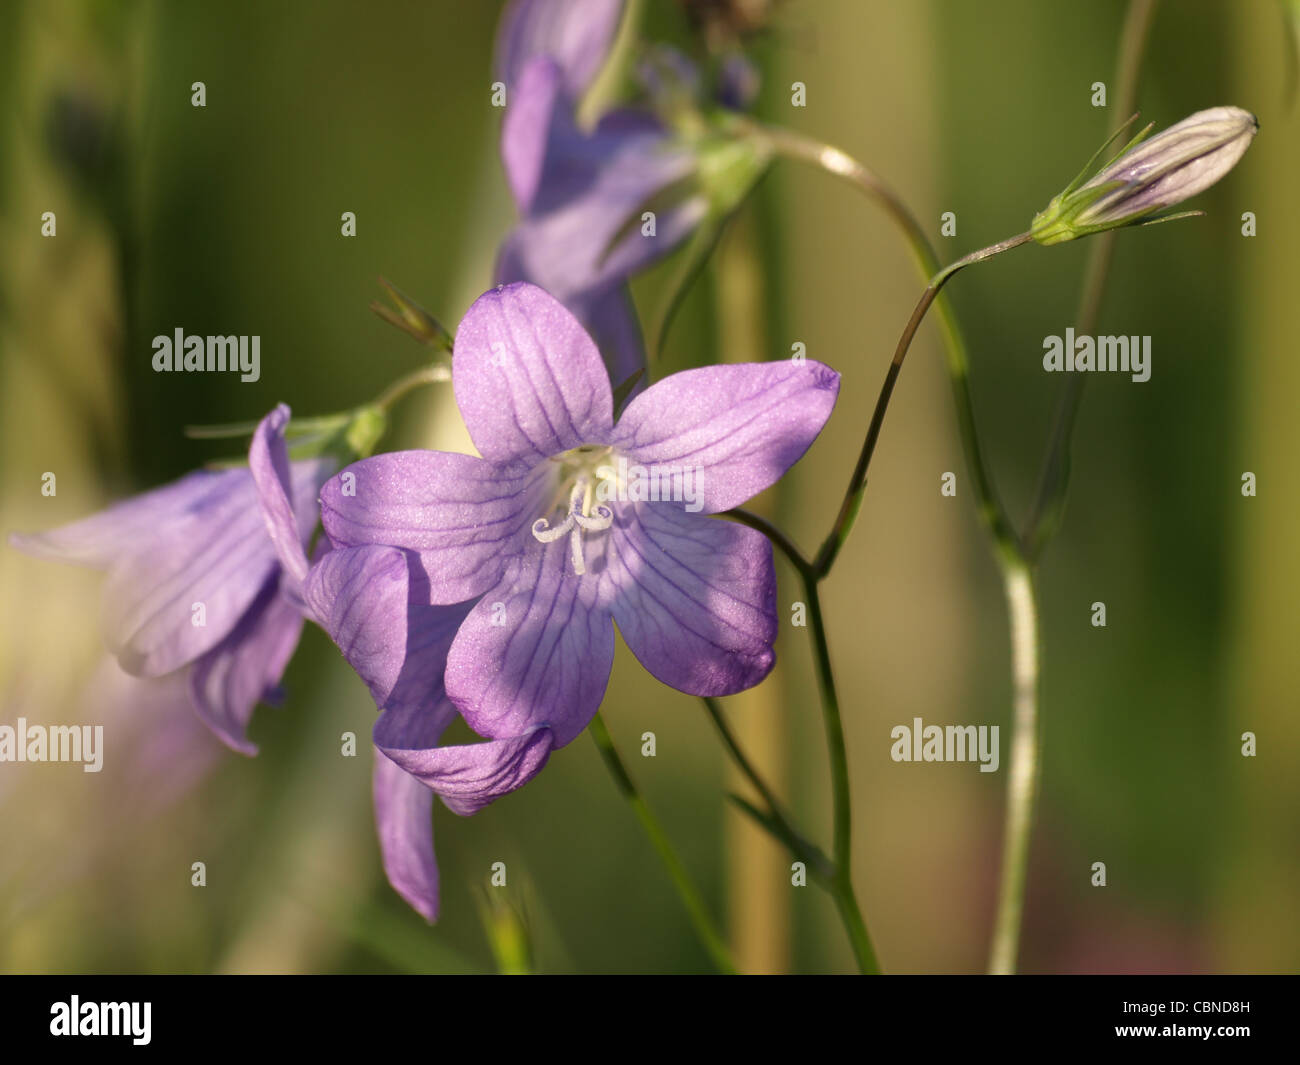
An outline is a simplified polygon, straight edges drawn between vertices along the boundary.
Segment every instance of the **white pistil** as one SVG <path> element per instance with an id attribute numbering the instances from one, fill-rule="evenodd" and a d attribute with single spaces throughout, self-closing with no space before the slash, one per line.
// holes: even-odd
<path id="1" fill-rule="evenodd" d="M 563 522 L 553 528 L 545 517 L 537 519 L 531 527 L 532 534 L 540 543 L 552 543 L 567 533 L 570 538 L 570 552 L 574 570 L 577 575 L 584 575 L 586 571 L 582 547 L 582 532 L 587 531 L 603 531 L 612 525 L 613 513 L 611 508 L 603 504 L 592 507 L 592 493 L 586 478 L 579 477 L 575 483 L 570 495 L 568 512 Z"/>

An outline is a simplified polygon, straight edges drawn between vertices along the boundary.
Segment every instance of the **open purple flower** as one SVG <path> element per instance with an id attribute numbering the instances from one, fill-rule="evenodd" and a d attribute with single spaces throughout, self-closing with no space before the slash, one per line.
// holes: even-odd
<path id="1" fill-rule="evenodd" d="M 326 483 L 321 496 L 323 525 L 339 552 L 381 545 L 403 551 L 409 603 L 471 604 L 449 645 L 445 676 L 446 694 L 479 735 L 517 744 L 545 729 L 549 745 L 564 746 L 585 729 L 601 702 L 613 660 L 613 621 L 638 659 L 658 679 L 689 694 L 725 695 L 756 685 L 774 665 L 775 585 L 771 545 L 747 526 L 707 517 L 738 505 L 775 482 L 808 449 L 832 411 L 840 380 L 834 371 L 813 361 L 714 366 L 673 375 L 643 392 L 614 423 L 610 383 L 596 346 L 572 314 L 548 294 L 529 284 L 515 284 L 489 291 L 469 309 L 457 333 L 452 379 L 458 404 L 480 457 L 428 451 L 388 453 L 358 462 Z"/>
<path id="2" fill-rule="evenodd" d="M 279 681 L 299 639 L 303 622 L 301 603 L 293 588 L 302 575 L 284 571 L 264 521 L 258 484 L 268 476 L 274 442 L 282 446 L 288 410 L 282 406 L 262 420 L 252 444 L 249 469 L 192 472 L 174 483 L 112 506 L 100 514 L 43 534 L 11 536 L 12 545 L 37 557 L 92 566 L 108 571 L 103 597 L 103 627 L 107 645 L 127 674 L 159 678 L 185 668 L 193 707 L 215 734 L 232 749 L 250 755 L 257 751 L 245 732 L 257 702 L 277 699 Z M 320 458 L 292 464 L 292 494 L 283 500 L 285 534 L 303 542 L 317 522 L 316 495 L 336 464 Z M 287 484 L 291 469 L 280 459 Z"/>

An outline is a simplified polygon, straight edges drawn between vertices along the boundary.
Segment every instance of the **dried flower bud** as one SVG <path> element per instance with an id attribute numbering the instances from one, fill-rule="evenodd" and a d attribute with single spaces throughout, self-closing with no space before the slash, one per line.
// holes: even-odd
<path id="1" fill-rule="evenodd" d="M 1085 183 L 1087 173 L 1110 142 L 1102 148 L 1075 181 L 1034 218 L 1030 231 L 1037 242 L 1048 245 L 1119 227 L 1167 220 L 1170 216 L 1151 218 L 1156 212 L 1178 204 L 1207 189 L 1225 175 L 1238 162 L 1259 128 L 1253 114 L 1235 107 L 1216 107 L 1194 114 L 1147 140 L 1151 126 L 1146 127 L 1105 167 Z"/>

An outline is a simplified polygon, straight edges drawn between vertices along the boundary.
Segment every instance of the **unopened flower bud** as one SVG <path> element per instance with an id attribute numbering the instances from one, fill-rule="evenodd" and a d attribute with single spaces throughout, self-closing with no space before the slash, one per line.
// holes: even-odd
<path id="1" fill-rule="evenodd" d="M 1213 185 L 1238 163 L 1259 127 L 1253 114 L 1236 107 L 1216 107 L 1194 114 L 1147 140 L 1149 125 L 1094 177 L 1084 181 L 1097 156 L 1074 182 L 1033 219 L 1031 234 L 1038 243 L 1048 245 L 1119 227 L 1167 220 L 1170 216 L 1152 217 L 1156 212 L 1181 203 Z"/>

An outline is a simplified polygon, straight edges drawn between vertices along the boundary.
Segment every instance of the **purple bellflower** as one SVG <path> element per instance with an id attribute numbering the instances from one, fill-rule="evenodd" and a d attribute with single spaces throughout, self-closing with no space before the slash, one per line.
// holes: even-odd
<path id="1" fill-rule="evenodd" d="M 347 597 L 328 593 L 365 581 L 379 557 L 391 568 L 391 603 L 372 612 L 400 628 L 382 639 L 383 625 L 362 625 L 369 648 L 353 657 L 384 663 L 376 700 L 400 690 L 404 671 L 437 670 L 446 654 L 445 695 L 475 732 L 504 747 L 489 756 L 492 798 L 539 771 L 550 748 L 564 746 L 584 730 L 602 701 L 614 655 L 613 621 L 642 665 L 665 684 L 696 695 L 726 695 L 751 687 L 771 671 L 777 627 L 772 549 L 765 537 L 747 526 L 707 517 L 741 504 L 779 479 L 815 440 L 835 404 L 839 374 L 813 361 L 713 366 L 672 375 L 635 397 L 615 424 L 610 381 L 596 346 L 573 315 L 543 290 L 521 282 L 487 292 L 469 309 L 456 335 L 452 386 L 478 456 L 426 451 L 394 452 L 362 460 L 330 479 L 321 491 L 322 523 L 335 550 L 322 559 L 321 594 L 307 593 L 320 615 L 347 613 Z M 439 753 L 420 746 L 436 734 L 448 709 L 422 716 L 391 705 L 380 719 L 375 739 L 392 759 L 439 789 L 424 761 Z M 347 652 L 345 625 L 330 629 Z M 406 746 L 385 747 L 388 736 L 400 736 Z M 470 804 L 479 802 L 482 786 L 475 781 Z"/>
<path id="2" fill-rule="evenodd" d="M 11 545 L 34 556 L 107 570 L 101 613 L 106 644 L 126 674 L 156 679 L 186 669 L 190 702 L 199 716 L 228 747 L 250 756 L 257 751 L 245 732 L 258 701 L 277 701 L 281 676 L 298 643 L 303 623 L 302 603 L 295 589 L 302 576 L 284 571 L 264 522 L 258 481 L 266 479 L 270 441 L 279 433 L 281 445 L 287 407 L 264 418 L 250 448 L 250 468 L 194 471 L 178 481 L 117 504 L 90 518 L 41 534 L 11 536 Z M 318 458 L 292 464 L 293 494 L 284 500 L 286 532 L 300 542 L 310 535 L 317 522 L 316 498 L 321 484 L 337 465 L 332 459 Z"/>
<path id="3" fill-rule="evenodd" d="M 281 404 L 259 423 L 252 439 L 247 469 L 193 472 L 175 483 L 115 505 L 99 515 L 44 534 L 11 537 L 14 546 L 36 556 L 107 569 L 103 628 L 117 663 L 133 677 L 157 678 L 175 707 L 175 693 L 184 691 L 197 714 L 228 747 L 247 755 L 257 753 L 246 731 L 256 704 L 277 698 L 279 680 L 299 641 L 306 616 L 322 624 L 369 686 L 383 713 L 376 729 L 375 812 L 385 869 L 394 888 L 430 921 L 437 915 L 438 887 L 430 814 L 434 786 L 453 811 L 469 814 L 535 774 L 550 754 L 547 730 L 513 740 L 439 749 L 438 739 L 457 713 L 441 689 L 447 650 L 465 609 L 408 606 L 407 559 L 402 551 L 381 547 L 331 553 L 323 542 L 312 567 L 305 550 L 318 521 L 317 497 L 322 483 L 338 464 L 330 457 L 290 462 L 285 437 L 291 411 Z M 353 583 L 335 583 L 345 571 Z"/>
<path id="4" fill-rule="evenodd" d="M 607 113 L 590 132 L 577 127 L 576 104 L 605 62 L 623 11 L 623 0 L 515 0 L 503 15 L 496 46 L 498 75 L 507 87 L 507 105 L 500 148 L 508 182 L 521 219 L 500 250 L 496 270 L 499 282 L 528 281 L 546 289 L 575 313 L 609 360 L 609 371 L 618 385 L 645 363 L 641 337 L 626 285 L 629 278 L 678 246 L 706 216 L 709 204 L 701 193 L 687 194 L 656 206 L 653 236 L 643 234 L 642 213 L 658 195 L 689 180 L 697 172 L 698 156 L 650 113 L 624 108 Z"/>

